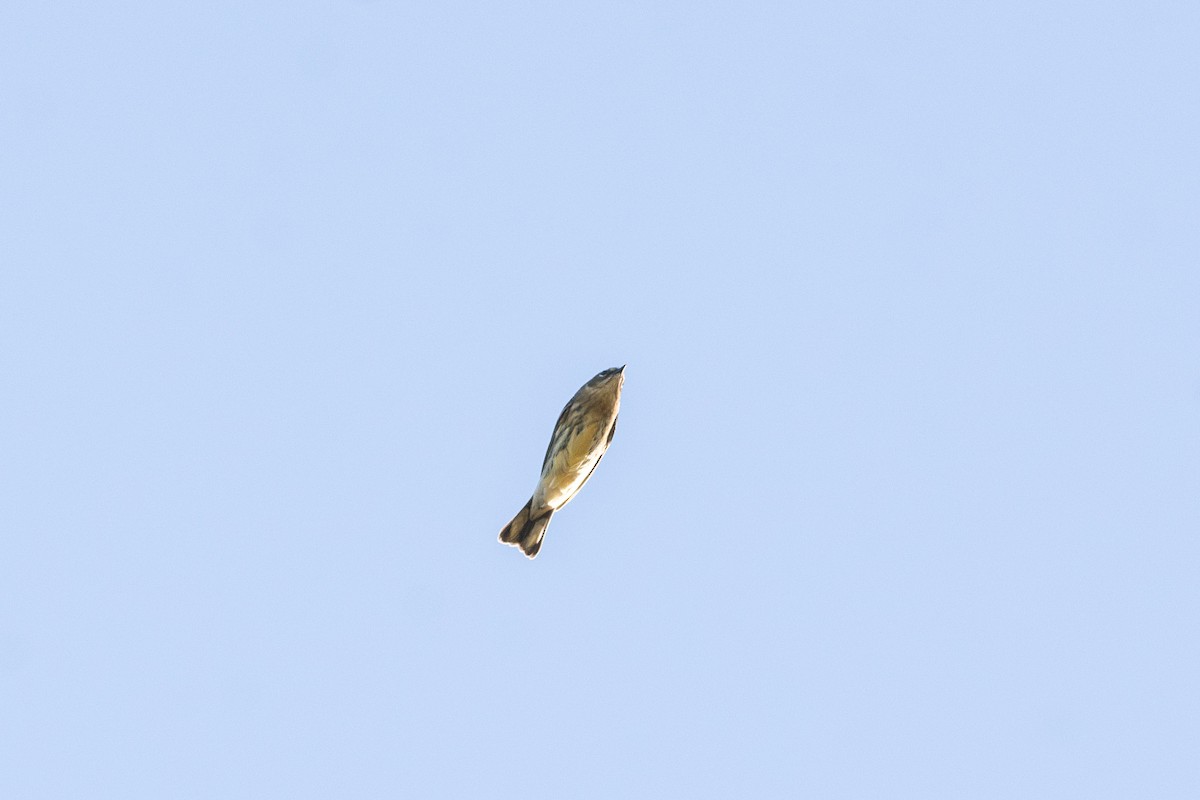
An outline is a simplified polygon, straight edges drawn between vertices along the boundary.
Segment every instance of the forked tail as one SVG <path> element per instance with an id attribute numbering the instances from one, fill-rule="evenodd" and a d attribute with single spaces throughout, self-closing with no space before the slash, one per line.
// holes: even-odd
<path id="1" fill-rule="evenodd" d="M 499 540 L 504 543 L 519 547 L 525 555 L 532 559 L 536 556 L 540 549 L 546 528 L 554 511 L 547 509 L 535 516 L 531 516 L 532 497 L 500 533 Z"/>

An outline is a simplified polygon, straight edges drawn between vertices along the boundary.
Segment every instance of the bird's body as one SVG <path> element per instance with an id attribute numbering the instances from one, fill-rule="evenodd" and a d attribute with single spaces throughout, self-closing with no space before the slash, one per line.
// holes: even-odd
<path id="1" fill-rule="evenodd" d="M 556 424 L 544 460 L 540 479 L 530 500 L 500 533 L 500 541 L 520 548 L 528 557 L 533 558 L 539 551 L 550 517 L 569 502 L 589 478 L 604 454 L 614 434 L 619 409 L 624 367 L 604 370 L 581 387 L 564 408 Z"/>

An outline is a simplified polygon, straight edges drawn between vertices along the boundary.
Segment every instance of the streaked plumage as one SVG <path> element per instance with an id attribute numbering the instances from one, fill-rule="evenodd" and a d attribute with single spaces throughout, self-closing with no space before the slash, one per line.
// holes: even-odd
<path id="1" fill-rule="evenodd" d="M 530 558 L 535 557 L 540 549 L 550 517 L 569 502 L 589 478 L 610 444 L 615 430 L 624 378 L 623 367 L 603 370 L 581 387 L 563 409 L 556 424 L 543 462 L 541 475 L 532 497 L 500 534 L 500 541 L 518 547 Z"/>

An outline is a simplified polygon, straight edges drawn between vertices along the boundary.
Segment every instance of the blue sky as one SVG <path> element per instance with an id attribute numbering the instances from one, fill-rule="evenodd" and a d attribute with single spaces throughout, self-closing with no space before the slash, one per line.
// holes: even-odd
<path id="1" fill-rule="evenodd" d="M 7 797 L 449 797 L 1194 798 L 1200 791 L 1200 542 L 1200 114 L 1200 13 L 1194 3 L 705 3 L 328 3 L 8 3 L 0 11 L 0 747 L 0 795 Z M 618 435 L 592 481 L 553 522 L 536 562 L 496 542 L 497 533 L 530 495 L 556 414 L 578 386 L 602 368 L 628 363 Z"/>

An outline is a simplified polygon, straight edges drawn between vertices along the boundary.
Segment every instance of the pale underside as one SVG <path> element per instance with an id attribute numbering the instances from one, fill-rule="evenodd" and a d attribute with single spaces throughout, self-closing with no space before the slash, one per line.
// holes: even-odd
<path id="1" fill-rule="evenodd" d="M 566 446 L 562 448 L 544 466 L 541 478 L 533 496 L 532 505 L 533 509 L 548 508 L 556 511 L 567 503 L 585 483 L 604 453 L 607 443 L 604 436 L 609 426 L 607 421 L 587 424 L 580 431 L 570 437 Z"/>

